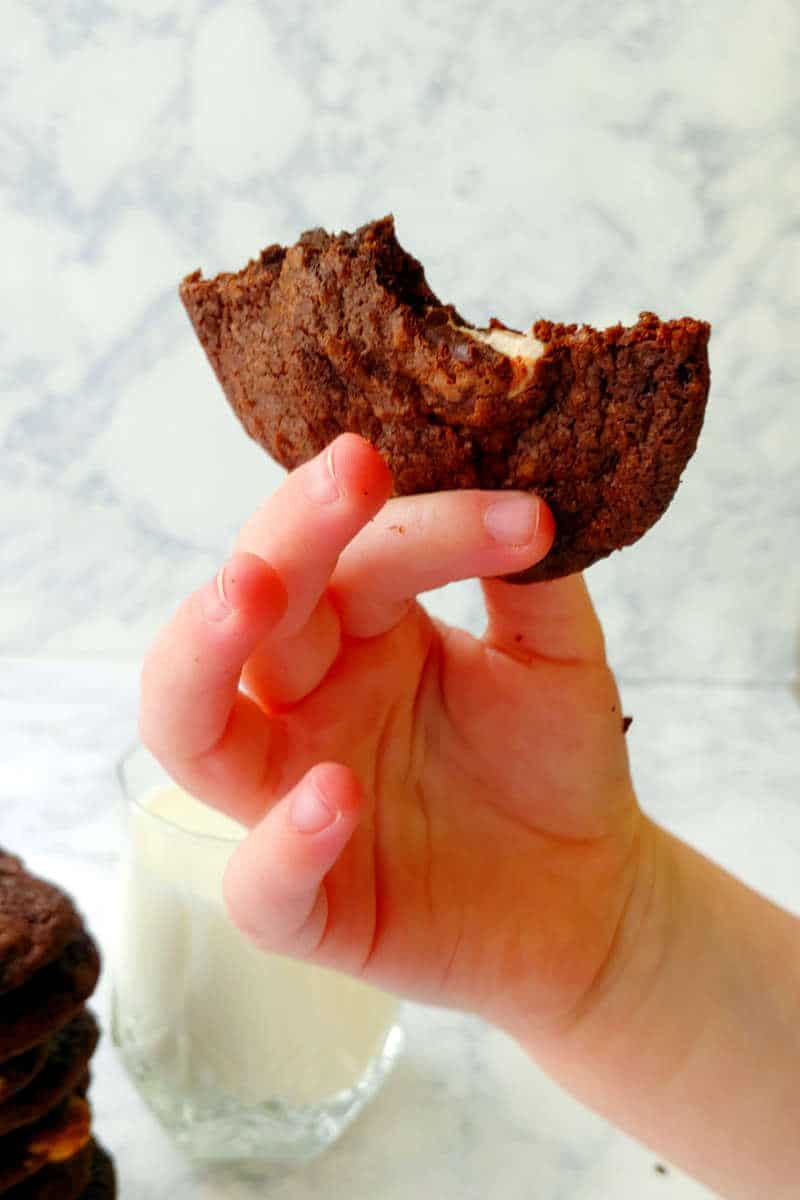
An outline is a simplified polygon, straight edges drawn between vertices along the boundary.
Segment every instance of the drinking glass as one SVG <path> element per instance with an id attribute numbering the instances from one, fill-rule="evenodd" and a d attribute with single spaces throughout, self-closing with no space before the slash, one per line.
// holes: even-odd
<path id="1" fill-rule="evenodd" d="M 129 1074 L 156 1116 L 191 1157 L 204 1160 L 299 1161 L 310 1159 L 332 1143 L 363 1109 L 391 1069 L 402 1043 L 394 998 L 370 986 L 337 973 L 261 952 L 234 927 L 223 906 L 221 887 L 226 863 L 245 831 L 231 820 L 199 803 L 172 784 L 143 746 L 135 748 L 119 765 L 118 776 L 127 807 L 127 832 L 113 992 L 112 1036 Z"/>

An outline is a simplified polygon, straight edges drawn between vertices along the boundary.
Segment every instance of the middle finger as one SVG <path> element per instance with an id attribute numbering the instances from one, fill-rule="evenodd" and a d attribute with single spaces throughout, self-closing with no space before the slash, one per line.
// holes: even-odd
<path id="1" fill-rule="evenodd" d="M 550 549 L 554 535 L 554 518 L 542 499 L 529 493 L 464 490 L 428 495 L 403 496 L 389 502 L 372 522 L 365 526 L 343 552 L 330 585 L 345 633 L 358 638 L 372 637 L 388 631 L 402 618 L 414 596 L 461 579 L 514 574 L 540 561 Z"/>

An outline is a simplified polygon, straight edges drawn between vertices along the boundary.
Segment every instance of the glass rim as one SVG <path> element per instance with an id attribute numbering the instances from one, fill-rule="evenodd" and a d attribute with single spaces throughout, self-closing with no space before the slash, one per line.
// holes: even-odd
<path id="1" fill-rule="evenodd" d="M 117 760 L 115 766 L 115 777 L 126 806 L 151 821 L 166 828 L 174 836 L 226 846 L 235 846 L 241 843 L 248 834 L 244 826 L 240 835 L 205 832 L 186 828 L 163 814 L 153 812 L 142 800 L 162 785 L 179 787 L 140 742 L 136 740 Z M 155 775 L 161 775 L 160 781 L 156 778 L 140 790 L 134 790 L 126 776 L 126 770 L 140 755 Z M 204 803 L 187 792 L 191 799 L 200 804 Z M 205 805 L 214 812 L 219 811 Z"/>

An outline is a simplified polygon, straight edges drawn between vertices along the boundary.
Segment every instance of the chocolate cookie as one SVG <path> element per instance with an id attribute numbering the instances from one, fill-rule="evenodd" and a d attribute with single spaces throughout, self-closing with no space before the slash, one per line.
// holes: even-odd
<path id="1" fill-rule="evenodd" d="M 556 542 L 545 560 L 518 577 L 519 582 L 548 579 L 578 571 L 641 536 L 666 511 L 702 426 L 709 384 L 708 324 L 689 318 L 665 322 L 646 312 L 632 328 L 596 329 L 539 321 L 524 335 L 493 320 L 488 329 L 475 328 L 450 305 L 443 305 L 427 284 L 422 265 L 398 245 L 391 216 L 348 234 L 310 230 L 291 249 L 273 245 L 238 273 L 204 280 L 198 271 L 183 280 L 181 299 L 230 403 L 247 432 L 287 468 L 311 458 L 343 430 L 358 432 L 378 448 L 391 468 L 396 494 L 458 488 L 527 489 L 546 499 L 556 519 Z"/>
<path id="2" fill-rule="evenodd" d="M 21 1054 L 0 1063 L 0 1105 L 4 1104 L 15 1094 L 27 1086 L 35 1077 L 44 1065 L 49 1049 L 49 1044 L 46 1040 Z"/>
<path id="3" fill-rule="evenodd" d="M 100 953 L 89 933 L 83 932 L 68 945 L 59 958 L 42 969 L 24 985 L 0 996 L 0 1061 L 22 1052 L 56 1032 L 76 1015 L 95 988 L 100 970 Z"/>
<path id="4" fill-rule="evenodd" d="M 19 859 L 0 849 L 0 993 L 22 986 L 34 973 L 57 957 L 81 930 L 81 919 L 70 899 L 57 887 L 28 873 Z"/>
<path id="5" fill-rule="evenodd" d="M 79 1154 L 90 1140 L 90 1110 L 86 1100 L 71 1096 L 41 1120 L 0 1139 L 0 1194 L 48 1167 L 59 1165 Z"/>
<path id="6" fill-rule="evenodd" d="M 88 1010 L 83 1010 L 80 1014 L 60 1030 L 52 1039 L 45 1067 L 26 1088 L 0 1107 L 0 1137 L 18 1128 L 38 1120 L 66 1097 L 81 1088 L 87 1071 L 87 1065 L 99 1041 L 99 1030 L 96 1020 Z"/>
<path id="7" fill-rule="evenodd" d="M 63 1161 L 43 1168 L 5 1194 L 9 1200 L 78 1200 L 87 1194 L 87 1188 L 91 1186 L 92 1174 L 97 1148 L 95 1142 L 89 1141 L 78 1153 Z M 98 1200 L 104 1194 L 98 1192 Z"/>
<path id="8" fill-rule="evenodd" d="M 114 1200 L 117 1194 L 116 1176 L 113 1161 L 110 1156 L 102 1147 L 95 1143 L 94 1150 L 94 1157 L 91 1170 L 91 1178 L 86 1189 L 81 1195 L 81 1200 Z"/>

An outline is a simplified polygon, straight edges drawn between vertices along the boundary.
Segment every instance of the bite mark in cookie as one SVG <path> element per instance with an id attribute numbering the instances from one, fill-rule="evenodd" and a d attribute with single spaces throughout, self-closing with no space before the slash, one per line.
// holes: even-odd
<path id="1" fill-rule="evenodd" d="M 636 325 L 603 330 L 538 320 L 526 335 L 493 320 L 485 330 L 474 326 L 430 290 L 422 265 L 398 244 L 390 217 L 348 234 L 311 230 L 292 247 L 271 246 L 237 274 L 225 273 L 206 281 L 197 271 L 181 284 L 182 301 L 229 401 L 247 432 L 289 470 L 308 460 L 344 430 L 358 433 L 374 444 L 389 464 L 396 494 L 459 488 L 520 489 L 538 492 L 552 509 L 556 523 L 556 541 L 544 561 L 517 577 L 519 581 L 544 580 L 578 571 L 642 536 L 667 509 L 699 436 L 709 391 L 708 324 L 691 318 L 663 322 L 651 313 L 642 313 Z"/>

